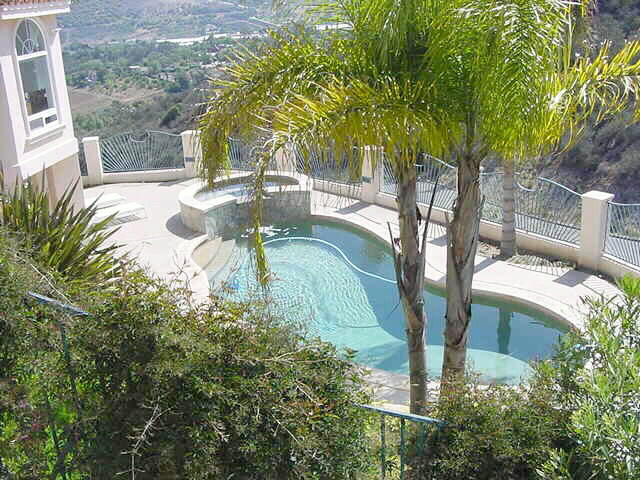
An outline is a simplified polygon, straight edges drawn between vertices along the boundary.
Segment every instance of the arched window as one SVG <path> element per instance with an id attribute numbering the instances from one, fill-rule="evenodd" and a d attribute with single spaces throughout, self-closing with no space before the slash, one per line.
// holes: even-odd
<path id="1" fill-rule="evenodd" d="M 57 122 L 58 118 L 51 82 L 46 44 L 41 30 L 34 20 L 25 19 L 19 24 L 16 35 L 16 53 L 30 132 Z"/>

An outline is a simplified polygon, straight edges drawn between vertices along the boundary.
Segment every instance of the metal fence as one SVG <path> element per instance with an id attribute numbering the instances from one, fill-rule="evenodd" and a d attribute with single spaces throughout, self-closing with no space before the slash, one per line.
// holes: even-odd
<path id="1" fill-rule="evenodd" d="M 436 178 L 439 178 L 438 185 L 434 200 L 434 206 L 451 211 L 456 195 L 456 168 L 434 157 L 424 155 L 420 164 L 416 165 L 417 181 L 417 200 L 421 203 L 429 203 L 435 184 Z M 380 191 L 397 196 L 398 186 L 397 178 L 389 161 L 385 159 L 383 165 L 383 178 L 380 187 Z"/>
<path id="2" fill-rule="evenodd" d="M 608 227 L 604 250 L 606 254 L 626 262 L 635 266 L 640 266 L 640 204 L 622 204 L 609 202 L 608 211 Z"/>
<path id="3" fill-rule="evenodd" d="M 516 229 L 573 244 L 579 244 L 580 237 L 582 199 L 580 194 L 556 182 L 540 177 L 534 181 L 534 185 L 529 190 L 516 183 L 516 215 L 515 219 Z"/>
<path id="4" fill-rule="evenodd" d="M 444 421 L 428 417 L 399 412 L 368 405 L 361 405 L 361 407 L 374 412 L 380 416 L 380 430 L 379 441 L 375 447 L 379 452 L 379 480 L 384 480 L 388 478 L 397 478 L 401 480 L 405 478 L 407 460 L 410 444 L 416 455 L 423 457 L 428 455 L 428 445 L 434 440 L 433 435 L 437 435 L 438 431 L 446 425 Z M 408 429 L 409 423 L 414 428 Z"/>
<path id="5" fill-rule="evenodd" d="M 305 174 L 315 179 L 350 185 L 358 186 L 362 184 L 360 163 L 361 159 L 357 147 L 354 147 L 350 156 L 348 153 L 343 154 L 340 160 L 336 159 L 333 149 L 309 148 L 304 154 L 302 149 L 295 145 L 293 149 L 297 173 Z"/>
<path id="6" fill-rule="evenodd" d="M 251 142 L 233 137 L 228 137 L 229 155 L 229 159 L 232 170 L 247 171 L 255 171 L 257 163 L 257 157 L 260 152 L 260 141 Z M 277 165 L 275 157 L 269 159 L 269 169 L 273 170 L 277 169 Z"/>
<path id="7" fill-rule="evenodd" d="M 153 131 L 148 131 L 138 135 L 131 133 L 116 135 L 100 141 L 103 171 L 105 173 L 133 172 L 137 171 L 184 168 L 184 160 L 181 136 L 175 134 Z"/>
<path id="8" fill-rule="evenodd" d="M 251 144 L 236 138 L 229 137 L 228 141 L 229 151 L 229 161 L 233 170 L 252 171 L 255 169 L 255 163 L 252 159 L 252 151 L 254 146 Z"/>
<path id="9" fill-rule="evenodd" d="M 573 244 L 579 244 L 581 215 L 581 195 L 553 181 L 537 177 L 529 189 L 515 182 L 515 217 L 516 229 Z M 417 182 L 417 202 L 428 203 L 435 184 L 435 179 L 440 176 L 434 202 L 434 206 L 451 211 L 457 195 L 457 168 L 431 156 L 425 155 L 416 167 L 418 175 Z M 485 199 L 481 219 L 502 224 L 502 202 L 503 175 L 500 171 L 480 174 L 480 187 Z M 383 180 L 380 187 L 382 193 L 397 195 L 398 186 L 396 176 L 389 162 L 385 160 L 384 165 Z"/>
<path id="10" fill-rule="evenodd" d="M 79 166 L 81 174 L 81 176 L 88 176 L 88 171 L 84 149 L 84 145 L 80 142 L 79 146 L 78 157 Z"/>

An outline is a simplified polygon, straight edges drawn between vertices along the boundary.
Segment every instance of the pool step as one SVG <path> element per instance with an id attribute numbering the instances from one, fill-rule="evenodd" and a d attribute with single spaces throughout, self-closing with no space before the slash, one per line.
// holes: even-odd
<path id="1" fill-rule="evenodd" d="M 108 194 L 103 194 L 95 197 L 91 197 L 85 198 L 85 204 L 87 207 L 91 205 L 95 202 L 95 208 L 100 209 L 111 207 L 126 202 L 126 198 L 121 195 L 116 193 L 110 193 Z"/>
<path id="2" fill-rule="evenodd" d="M 110 216 L 115 214 L 115 217 L 109 222 L 108 227 L 127 222 L 146 218 L 146 210 L 144 206 L 137 203 L 130 202 L 128 203 L 123 203 L 112 206 L 98 209 L 91 222 L 96 223 L 105 219 Z"/>

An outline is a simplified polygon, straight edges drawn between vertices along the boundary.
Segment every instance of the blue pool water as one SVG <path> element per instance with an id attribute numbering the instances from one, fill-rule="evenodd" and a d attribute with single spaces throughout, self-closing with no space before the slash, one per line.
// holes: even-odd
<path id="1" fill-rule="evenodd" d="M 265 236 L 267 256 L 275 279 L 271 286 L 271 292 L 281 315 L 304 324 L 308 332 L 340 347 L 356 350 L 356 361 L 367 366 L 398 373 L 409 373 L 402 308 L 398 302 L 391 251 L 384 243 L 355 229 L 331 222 L 310 222 L 293 225 L 283 225 L 269 228 Z M 550 356 L 559 337 L 568 330 L 565 326 L 539 312 L 512 304 L 474 296 L 469 338 L 468 367 L 479 374 L 484 382 L 517 383 L 531 372 L 529 361 Z M 431 378 L 439 376 L 442 360 L 445 305 L 444 292 L 428 287 L 424 292 L 428 323 L 427 334 L 427 351 L 428 373 Z M 210 276 L 213 285 L 225 280 L 240 297 L 256 289 L 254 274 L 242 239 L 238 239 L 235 259 L 224 268 Z"/>

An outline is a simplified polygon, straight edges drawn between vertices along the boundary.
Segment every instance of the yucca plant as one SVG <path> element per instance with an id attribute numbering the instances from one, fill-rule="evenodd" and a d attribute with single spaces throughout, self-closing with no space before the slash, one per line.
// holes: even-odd
<path id="1" fill-rule="evenodd" d="M 126 262 L 124 257 L 115 257 L 114 252 L 120 245 L 106 242 L 118 229 L 106 229 L 113 216 L 95 223 L 91 221 L 97 209 L 95 202 L 86 208 L 75 209 L 72 202 L 79 181 L 67 188 L 55 206 L 51 207 L 47 192 L 38 187 L 30 179 L 23 183 L 17 182 L 14 188 L 8 190 L 0 177 L 0 224 L 9 231 L 17 234 L 25 249 L 29 252 L 42 264 L 58 272 L 66 279 L 73 282 L 105 282 L 119 275 Z"/>

